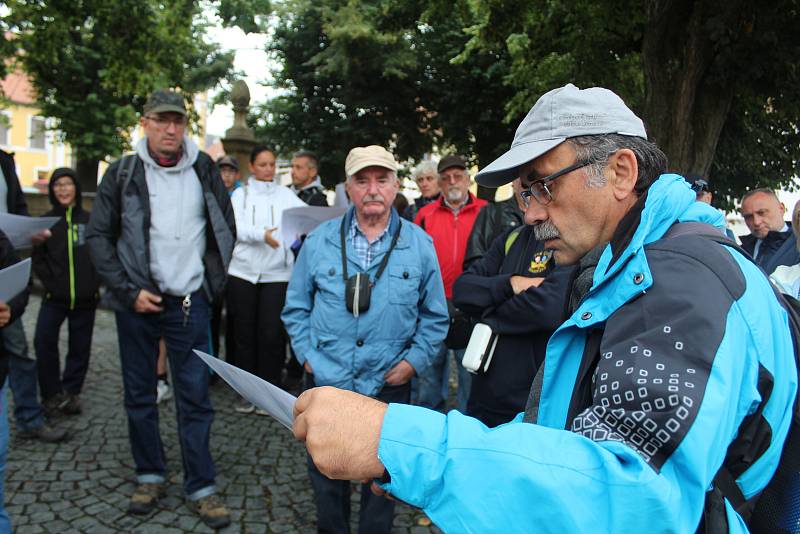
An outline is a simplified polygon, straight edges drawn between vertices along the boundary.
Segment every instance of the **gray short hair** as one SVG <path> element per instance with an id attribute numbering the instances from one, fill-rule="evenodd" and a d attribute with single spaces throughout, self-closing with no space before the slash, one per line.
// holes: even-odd
<path id="1" fill-rule="evenodd" d="M 742 204 L 748 198 L 756 194 L 765 194 L 773 198 L 780 203 L 780 200 L 775 191 L 769 188 L 756 188 L 745 193 L 741 200 Z"/>
<path id="2" fill-rule="evenodd" d="M 588 173 L 589 177 L 587 185 L 594 187 L 605 184 L 606 179 L 603 173 L 608 156 L 619 150 L 624 148 L 632 150 L 636 156 L 638 168 L 638 175 L 635 187 L 636 193 L 641 194 L 647 190 L 658 177 L 666 171 L 667 165 L 667 155 L 654 143 L 640 137 L 617 134 L 605 134 L 569 138 L 566 142 L 570 143 L 575 150 L 578 161 L 587 161 L 591 162 Z"/>
<path id="3" fill-rule="evenodd" d="M 417 181 L 420 176 L 428 174 L 432 175 L 438 179 L 438 175 L 437 164 L 430 160 L 426 160 L 419 163 L 414 169 L 412 173 L 412 180 Z"/>
<path id="4" fill-rule="evenodd" d="M 293 158 L 305 158 L 309 160 L 310 166 L 314 168 L 318 168 L 318 159 L 317 155 L 313 152 L 305 149 L 301 149 L 293 154 Z"/>

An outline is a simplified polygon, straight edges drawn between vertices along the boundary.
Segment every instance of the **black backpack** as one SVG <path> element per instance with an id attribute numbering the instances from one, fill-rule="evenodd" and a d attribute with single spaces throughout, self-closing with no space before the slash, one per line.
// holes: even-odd
<path id="1" fill-rule="evenodd" d="M 800 386 L 794 402 L 791 424 L 776 471 L 768 484 L 761 493 L 749 499 L 745 498 L 735 481 L 736 477 L 757 461 L 769 440 L 768 429 L 745 429 L 750 416 L 743 421 L 736 438 L 729 446 L 729 451 L 736 447 L 745 447 L 754 452 L 748 465 L 727 466 L 727 460 L 716 474 L 713 483 L 714 489 L 706 494 L 706 502 L 698 533 L 725 533 L 729 532 L 723 498 L 727 499 L 744 520 L 753 534 L 800 534 Z M 735 242 L 708 224 L 691 222 L 674 224 L 664 237 L 673 238 L 682 235 L 698 235 L 734 249 L 755 264 L 755 260 Z M 800 339 L 800 301 L 791 296 L 783 294 L 773 287 L 776 297 L 788 314 L 794 348 L 795 363 L 799 371 L 798 343 Z M 755 414 L 760 414 L 764 404 Z"/>

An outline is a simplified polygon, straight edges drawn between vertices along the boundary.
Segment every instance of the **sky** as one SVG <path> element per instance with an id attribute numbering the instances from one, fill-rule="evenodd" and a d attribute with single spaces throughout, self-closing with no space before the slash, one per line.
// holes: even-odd
<path id="1" fill-rule="evenodd" d="M 214 27 L 209 29 L 209 36 L 226 50 L 235 50 L 234 68 L 245 73 L 245 81 L 249 88 L 251 96 L 251 104 L 265 102 L 271 90 L 261 83 L 269 80 L 269 58 L 264 49 L 267 39 L 266 34 L 245 34 L 239 27 L 229 28 Z M 222 136 L 226 130 L 232 126 L 233 116 L 233 110 L 230 104 L 216 105 L 208 118 L 207 134 L 215 136 Z"/>

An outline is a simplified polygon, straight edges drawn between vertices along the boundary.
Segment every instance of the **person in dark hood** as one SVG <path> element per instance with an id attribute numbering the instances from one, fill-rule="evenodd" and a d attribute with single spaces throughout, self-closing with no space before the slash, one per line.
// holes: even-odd
<path id="1" fill-rule="evenodd" d="M 52 414 L 59 412 L 72 415 L 82 412 L 79 397 L 88 368 L 99 286 L 99 280 L 90 258 L 85 236 L 90 213 L 82 208 L 80 184 L 71 168 L 58 168 L 52 174 L 49 184 L 49 198 L 53 208 L 46 215 L 61 218 L 52 228 L 52 237 L 34 248 L 32 256 L 34 271 L 45 287 L 45 295 L 40 308 L 34 339 L 40 390 L 45 410 Z M 60 327 L 66 318 L 68 320 L 69 338 L 65 367 L 61 373 L 58 344 Z"/>

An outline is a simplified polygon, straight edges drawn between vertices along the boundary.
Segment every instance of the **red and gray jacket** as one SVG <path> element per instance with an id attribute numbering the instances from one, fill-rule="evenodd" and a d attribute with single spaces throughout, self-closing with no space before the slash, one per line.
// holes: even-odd
<path id="1" fill-rule="evenodd" d="M 414 221 L 424 229 L 433 239 L 434 244 L 442 276 L 447 299 L 452 299 L 452 287 L 456 279 L 462 272 L 465 253 L 467 242 L 479 211 L 486 205 L 487 201 L 479 199 L 470 193 L 466 204 L 456 213 L 444 203 L 444 197 L 420 209 Z"/>

